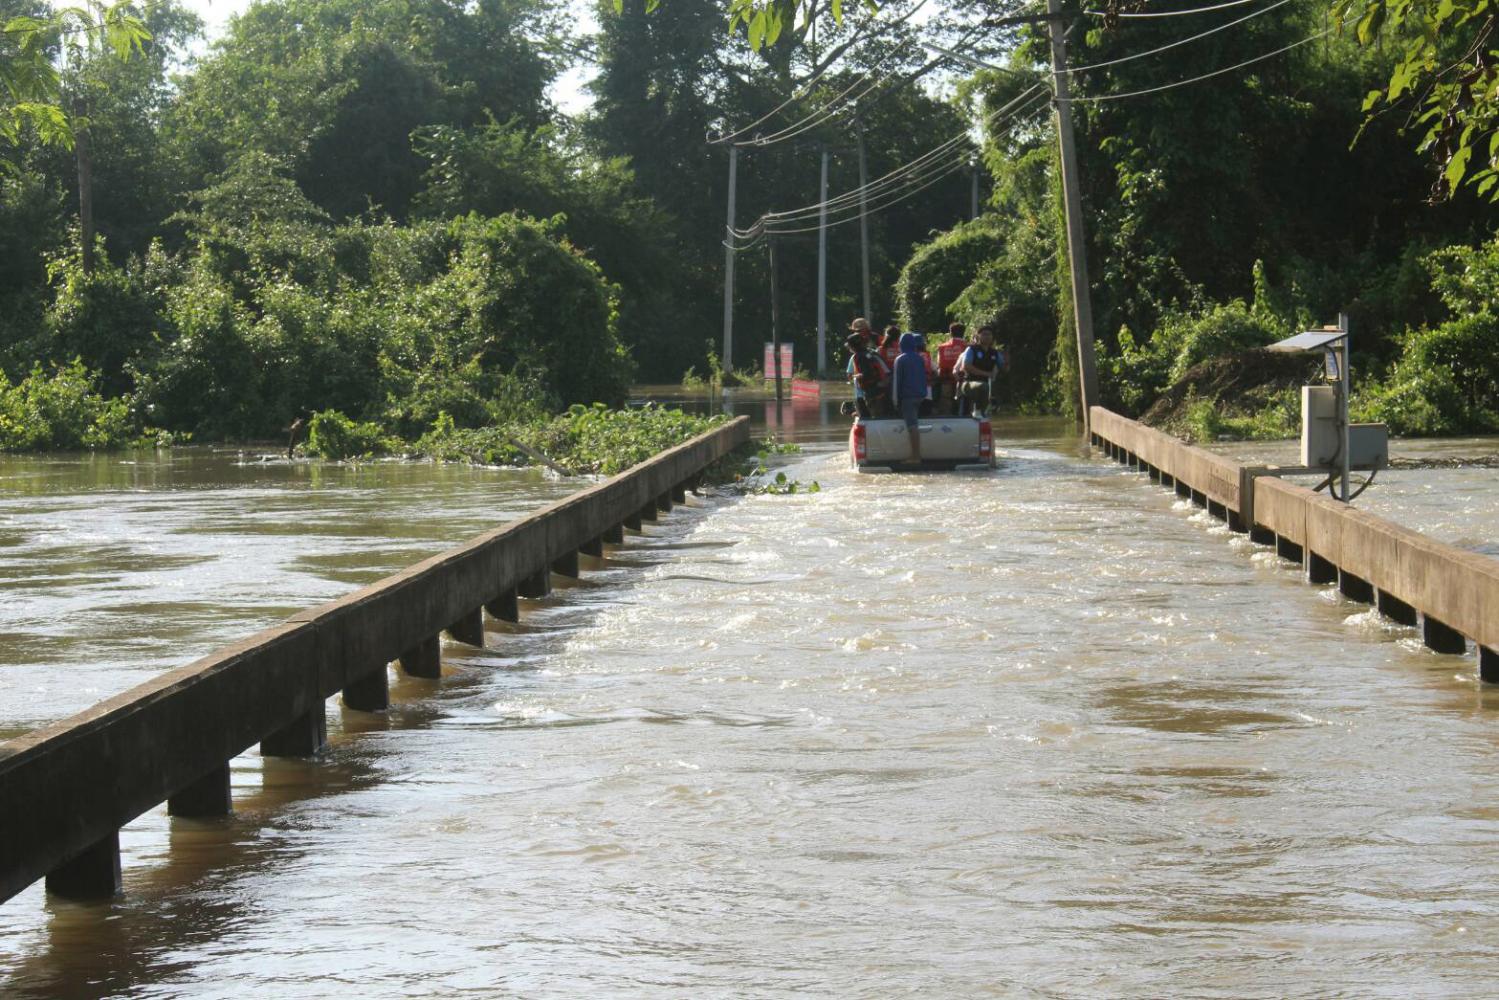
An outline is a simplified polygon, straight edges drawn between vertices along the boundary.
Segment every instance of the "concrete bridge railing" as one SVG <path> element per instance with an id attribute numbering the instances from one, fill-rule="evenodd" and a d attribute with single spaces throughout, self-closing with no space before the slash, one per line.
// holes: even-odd
<path id="1" fill-rule="evenodd" d="M 1424 644 L 1438 652 L 1464 654 L 1471 639 L 1477 648 L 1479 675 L 1485 682 L 1499 682 L 1499 560 L 1457 548 L 1319 493 L 1185 444 L 1174 437 L 1096 406 L 1090 410 L 1092 443 L 1120 462 L 1127 463 L 1226 520 L 1233 531 L 1250 533 L 1254 541 L 1274 545 L 1281 557 L 1300 563 L 1308 583 L 1335 584 L 1346 597 L 1372 604 L 1394 621 L 1421 628 Z"/>
<path id="2" fill-rule="evenodd" d="M 376 711 L 388 706 L 388 665 L 396 661 L 412 676 L 439 677 L 441 632 L 475 646 L 484 643 L 483 614 L 515 622 L 519 598 L 545 596 L 553 573 L 577 577 L 579 554 L 602 555 L 603 546 L 681 502 L 706 467 L 749 439 L 748 417 L 740 417 L 599 484 L 337 600 L 308 610 L 185 667 L 171 671 L 75 716 L 0 745 L 0 902 L 45 876 L 50 891 L 77 898 L 110 896 L 120 888 L 119 828 L 165 800 L 172 815 L 223 815 L 231 810 L 228 761 L 258 743 L 265 756 L 314 755 L 325 741 L 325 699 L 342 692 L 345 707 Z"/>

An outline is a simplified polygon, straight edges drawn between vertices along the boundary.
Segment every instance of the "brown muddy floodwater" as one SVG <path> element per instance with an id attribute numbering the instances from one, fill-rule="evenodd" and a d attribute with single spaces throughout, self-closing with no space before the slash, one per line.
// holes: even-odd
<path id="1" fill-rule="evenodd" d="M 520 626 L 492 625 L 485 652 L 450 644 L 442 683 L 398 679 L 388 715 L 330 712 L 330 747 L 319 761 L 236 759 L 234 817 L 213 823 L 146 814 L 123 831 L 125 895 L 104 907 L 49 901 L 38 885 L 0 907 L 0 996 L 17 997 L 789 996 L 1481 996 L 1499 982 L 1499 694 L 1478 687 L 1471 660 L 1428 653 L 1414 634 L 1301 579 L 1291 566 L 1116 464 L 1082 458 L 1065 426 L 1018 422 L 999 427 L 1000 468 L 990 475 L 857 475 L 846 469 L 840 435 L 811 412 L 793 430 L 808 446 L 786 469 L 820 494 L 696 499 L 525 611 Z M 284 614 L 398 567 L 576 485 L 519 473 L 420 466 L 328 467 L 234 464 L 234 455 L 180 452 L 154 460 L 0 461 L 0 533 L 8 556 L 0 614 L 0 723 L 14 731 L 58 717 Z M 1478 549 L 1499 537 L 1499 488 L 1455 470 L 1392 473 L 1383 509 Z"/>

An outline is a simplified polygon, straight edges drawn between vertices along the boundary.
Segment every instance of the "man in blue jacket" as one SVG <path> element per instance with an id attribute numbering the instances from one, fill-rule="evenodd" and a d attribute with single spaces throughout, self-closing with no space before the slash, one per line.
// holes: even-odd
<path id="1" fill-rule="evenodd" d="M 892 396 L 897 412 L 905 422 L 910 440 L 910 461 L 918 464 L 922 461 L 919 423 L 920 409 L 927 396 L 928 383 L 926 363 L 919 350 L 924 346 L 922 335 L 908 331 L 900 337 L 900 352 L 896 359 L 892 381 Z"/>

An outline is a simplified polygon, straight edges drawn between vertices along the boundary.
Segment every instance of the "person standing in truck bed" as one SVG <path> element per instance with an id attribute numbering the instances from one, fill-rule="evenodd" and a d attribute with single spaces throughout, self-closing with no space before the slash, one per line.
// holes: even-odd
<path id="1" fill-rule="evenodd" d="M 923 337 L 916 333 L 904 333 L 899 340 L 900 353 L 897 358 L 892 383 L 892 393 L 898 415 L 904 420 L 910 441 L 910 461 L 917 464 L 921 462 L 921 445 L 919 421 L 922 407 L 927 402 L 928 388 L 927 365 L 922 356 Z"/>

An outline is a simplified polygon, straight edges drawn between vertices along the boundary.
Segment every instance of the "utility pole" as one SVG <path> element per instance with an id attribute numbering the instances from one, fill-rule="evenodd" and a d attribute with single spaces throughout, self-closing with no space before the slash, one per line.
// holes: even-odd
<path id="1" fill-rule="evenodd" d="M 773 358 L 776 400 L 779 404 L 783 397 L 782 370 L 779 333 L 779 300 L 777 278 L 777 258 L 776 254 L 777 238 L 771 234 L 768 238 L 769 248 L 769 273 L 771 304 L 772 354 Z"/>
<path id="2" fill-rule="evenodd" d="M 827 299 L 827 208 L 830 153 L 824 148 L 821 155 L 821 168 L 818 257 L 817 300 L 817 378 L 827 369 L 826 335 L 827 329 L 826 303 Z"/>
<path id="3" fill-rule="evenodd" d="M 1065 33 L 1062 21 L 1060 0 L 1047 0 L 1048 24 L 1050 36 L 1057 128 L 1063 179 L 1063 187 L 1072 293 L 1078 350 L 1082 424 L 1086 435 L 1089 424 L 1089 407 L 1098 402 L 1098 394 L 1089 280 L 1086 257 L 1086 242 L 1082 213 L 1080 184 L 1071 114 L 1069 81 L 1066 69 Z"/>
<path id="4" fill-rule="evenodd" d="M 82 98 L 75 99 L 75 116 L 81 123 L 75 130 L 74 138 L 79 196 L 79 210 L 81 245 L 81 264 L 83 273 L 88 276 L 95 271 L 95 233 L 93 203 L 91 139 L 87 116 L 87 109 Z"/>
<path id="5" fill-rule="evenodd" d="M 729 151 L 729 169 L 725 242 L 726 252 L 725 265 L 723 320 L 723 352 L 722 365 L 725 372 L 733 369 L 732 345 L 734 294 L 734 269 L 736 252 L 733 246 L 734 237 L 738 147 L 731 144 Z"/>
<path id="6" fill-rule="evenodd" d="M 874 326 L 875 322 L 872 315 L 869 254 L 869 243 L 867 197 L 867 166 L 864 133 L 861 122 L 856 122 L 860 189 L 860 227 L 862 272 L 863 316 Z"/>
<path id="7" fill-rule="evenodd" d="M 970 220 L 977 220 L 979 213 L 979 197 L 980 191 L 978 161 L 976 157 L 971 163 L 971 203 Z"/>

